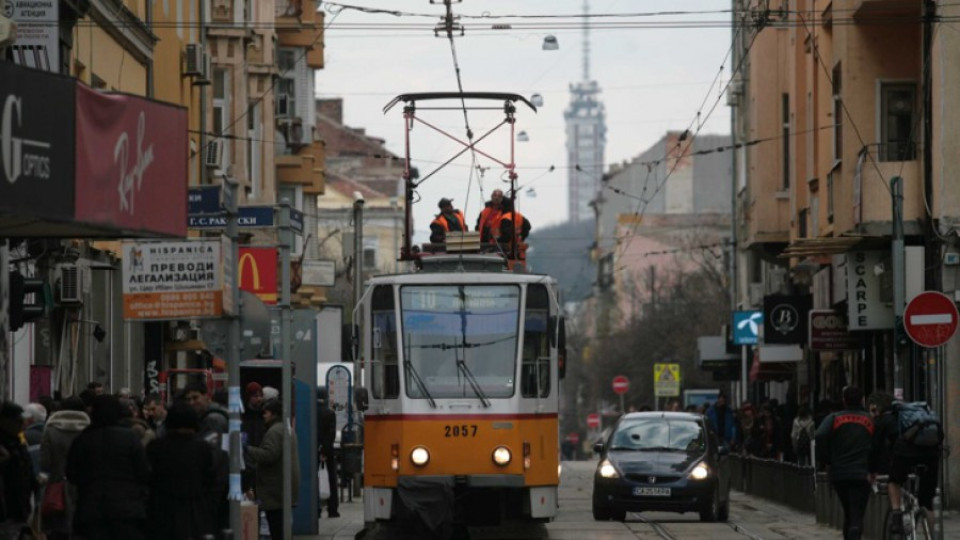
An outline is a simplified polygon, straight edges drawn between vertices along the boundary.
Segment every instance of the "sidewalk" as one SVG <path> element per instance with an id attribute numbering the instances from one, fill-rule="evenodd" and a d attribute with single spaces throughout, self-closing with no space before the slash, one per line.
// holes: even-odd
<path id="1" fill-rule="evenodd" d="M 355 497 L 350 502 L 341 500 L 339 507 L 340 518 L 327 518 L 326 507 L 319 522 L 318 535 L 294 535 L 295 540 L 354 540 L 364 527 L 363 510 L 363 501 L 361 497 Z"/>

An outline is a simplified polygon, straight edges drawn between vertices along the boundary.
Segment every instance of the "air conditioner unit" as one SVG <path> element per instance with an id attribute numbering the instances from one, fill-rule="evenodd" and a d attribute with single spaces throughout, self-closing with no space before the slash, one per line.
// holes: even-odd
<path id="1" fill-rule="evenodd" d="M 186 54 L 183 76 L 187 76 L 196 77 L 204 75 L 205 65 L 205 57 L 202 45 L 198 44 L 187 44 L 185 48 Z"/>
<path id="2" fill-rule="evenodd" d="M 210 55 L 204 52 L 200 62 L 200 69 L 198 74 L 194 80 L 193 85 L 198 86 L 202 86 L 211 84 L 213 75 L 212 62 Z"/>
<path id="3" fill-rule="evenodd" d="M 748 301 L 751 306 L 759 306 L 763 304 L 764 290 L 764 284 L 761 282 L 754 282 L 749 284 L 748 293 Z"/>
<path id="4" fill-rule="evenodd" d="M 283 93 L 277 94 L 276 111 L 276 116 L 281 117 L 288 117 L 292 115 L 292 98 L 289 94 Z"/>
<path id="5" fill-rule="evenodd" d="M 208 142 L 206 151 L 204 155 L 204 166 L 213 169 L 222 169 L 223 153 L 223 147 L 224 141 L 221 139 L 213 139 Z"/>
<path id="6" fill-rule="evenodd" d="M 77 305 L 82 304 L 82 273 L 80 268 L 74 264 L 63 264 L 58 267 L 59 277 L 57 281 L 56 292 L 56 300 L 59 305 Z"/>

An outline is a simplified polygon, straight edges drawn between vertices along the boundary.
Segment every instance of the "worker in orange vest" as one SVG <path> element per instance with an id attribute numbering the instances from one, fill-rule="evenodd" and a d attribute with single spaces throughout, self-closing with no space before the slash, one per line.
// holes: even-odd
<path id="1" fill-rule="evenodd" d="M 475 230 L 481 233 L 481 243 L 495 242 L 495 239 L 491 233 L 491 228 L 499 219 L 504 210 L 504 195 L 502 190 L 497 189 L 492 192 L 490 201 L 488 201 L 478 217 L 476 228 Z"/>
<path id="2" fill-rule="evenodd" d="M 453 209 L 452 199 L 442 198 L 438 205 L 441 211 L 436 217 L 430 225 L 431 232 L 430 243 L 444 243 L 446 240 L 446 234 L 451 231 L 465 232 L 467 230 L 463 214 L 458 210 Z"/>
<path id="3" fill-rule="evenodd" d="M 512 253 L 512 242 L 516 241 L 518 245 L 526 239 L 531 229 L 531 223 L 519 212 L 512 209 L 512 205 L 506 202 L 504 211 L 492 228 L 492 233 L 497 242 L 503 247 L 505 253 Z M 519 253 L 521 259 L 525 250 L 521 249 Z M 518 232 L 515 233 L 515 224 Z"/>

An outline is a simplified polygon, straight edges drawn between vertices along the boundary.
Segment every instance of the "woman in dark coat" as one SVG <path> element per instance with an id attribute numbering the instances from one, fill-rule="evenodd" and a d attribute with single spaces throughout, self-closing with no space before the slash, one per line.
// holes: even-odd
<path id="1" fill-rule="evenodd" d="M 67 459 L 66 476 L 70 483 L 77 487 L 78 498 L 74 524 L 74 530 L 88 540 L 111 539 L 140 540 L 145 538 L 143 527 L 146 516 L 146 496 L 149 471 L 144 449 L 137 434 L 127 427 L 118 425 L 124 411 L 115 396 L 102 395 L 94 397 L 91 414 L 91 423 L 71 444 Z"/>
<path id="2" fill-rule="evenodd" d="M 214 482 L 213 452 L 208 443 L 195 437 L 199 426 L 199 419 L 191 406 L 184 402 L 177 402 L 169 409 L 165 425 L 167 435 L 150 443 L 147 448 L 147 456 L 151 467 L 150 496 L 148 511 L 149 537 L 158 540 L 185 540 L 198 539 L 214 531 L 208 494 Z"/>

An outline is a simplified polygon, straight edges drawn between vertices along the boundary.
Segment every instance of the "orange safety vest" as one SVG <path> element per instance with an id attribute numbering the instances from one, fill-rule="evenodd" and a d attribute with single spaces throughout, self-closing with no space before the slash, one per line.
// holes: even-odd
<path id="1" fill-rule="evenodd" d="M 450 224 L 446 216 L 442 214 L 437 215 L 431 224 L 437 224 L 441 226 L 445 232 L 450 232 L 451 230 Z M 464 215 L 458 210 L 454 212 L 454 216 L 459 220 L 460 230 L 466 232 L 467 230 L 465 226 Z"/>
<path id="2" fill-rule="evenodd" d="M 497 224 L 503 213 L 503 208 L 497 209 L 491 206 L 486 206 L 481 212 L 479 217 L 477 231 L 481 233 L 481 237 L 483 236 L 483 232 L 486 227 L 493 228 L 494 224 Z M 495 242 L 497 237 L 491 234 L 490 242 Z"/>
<path id="3" fill-rule="evenodd" d="M 522 231 L 524 218 L 521 213 L 514 211 L 507 211 L 499 214 L 491 225 L 491 233 L 494 241 L 498 240 L 501 234 L 501 225 L 504 221 L 508 221 L 515 225 L 514 228 L 514 235 L 516 240 L 519 241 Z M 514 221 L 514 214 L 516 218 Z"/>

